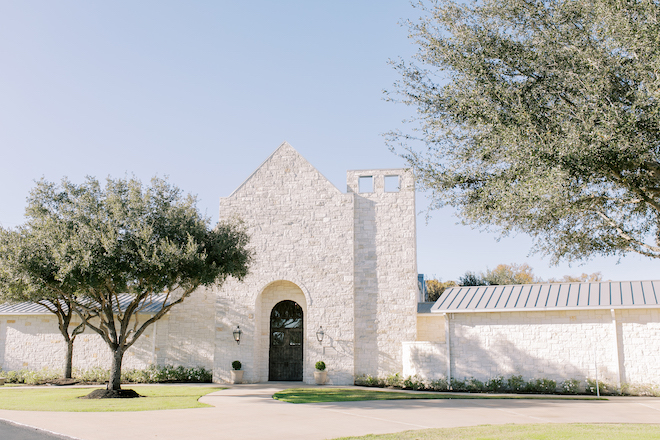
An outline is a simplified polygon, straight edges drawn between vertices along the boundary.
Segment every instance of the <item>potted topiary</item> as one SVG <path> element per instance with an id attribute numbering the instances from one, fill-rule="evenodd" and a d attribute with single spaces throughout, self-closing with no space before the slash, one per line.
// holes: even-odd
<path id="1" fill-rule="evenodd" d="M 326 383 L 327 377 L 326 364 L 322 361 L 318 361 L 315 365 L 316 370 L 315 370 L 314 374 L 315 382 L 317 385 L 322 385 Z"/>
<path id="2" fill-rule="evenodd" d="M 232 362 L 232 364 L 231 379 L 233 384 L 240 384 L 242 383 L 243 375 L 244 371 L 241 370 L 242 365 L 240 361 L 236 360 Z"/>

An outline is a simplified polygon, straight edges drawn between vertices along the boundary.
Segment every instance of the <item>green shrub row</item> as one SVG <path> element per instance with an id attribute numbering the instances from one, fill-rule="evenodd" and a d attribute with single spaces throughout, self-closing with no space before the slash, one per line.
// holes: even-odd
<path id="1" fill-rule="evenodd" d="M 558 393 L 556 381 L 546 379 L 539 379 L 526 381 L 520 376 L 512 376 L 507 379 L 501 376 L 490 379 L 484 382 L 472 377 L 463 380 L 453 379 L 448 383 L 446 379 L 440 379 L 429 381 L 415 376 L 401 377 L 398 373 L 382 378 L 367 376 L 361 376 L 355 379 L 355 385 L 382 387 L 396 387 L 404 389 L 438 391 L 475 392 L 502 392 L 525 393 Z M 573 388 L 567 387 L 562 392 L 571 393 L 577 393 L 577 387 Z"/>
<path id="2" fill-rule="evenodd" d="M 152 383 L 175 382 L 198 382 L 207 383 L 212 381 L 212 372 L 202 367 L 194 367 L 188 368 L 181 366 L 176 367 L 171 365 L 157 366 L 152 365 L 145 369 L 126 369 L 122 371 L 121 379 L 123 383 Z M 35 385 L 42 384 L 64 377 L 61 371 L 44 369 L 36 371 L 28 370 L 9 371 L 4 372 L 0 369 L 0 376 L 6 377 L 8 383 Z M 110 370 L 98 367 L 85 370 L 74 369 L 73 378 L 84 383 L 103 383 L 109 380 Z"/>
<path id="3" fill-rule="evenodd" d="M 196 367 L 186 368 L 181 366 L 175 367 L 171 365 L 157 366 L 153 365 L 144 370 L 127 370 L 122 373 L 122 379 L 128 382 L 143 383 L 181 382 L 197 382 L 206 383 L 212 381 L 212 372 L 202 367 Z"/>
<path id="4" fill-rule="evenodd" d="M 502 376 L 498 376 L 485 381 L 481 381 L 473 377 L 462 380 L 452 379 L 449 384 L 446 379 L 427 380 L 414 376 L 403 377 L 398 373 L 383 377 L 377 377 L 369 375 L 363 375 L 355 378 L 354 385 L 374 387 L 392 387 L 404 389 L 426 391 L 437 391 L 511 393 L 558 394 L 588 394 L 595 395 L 597 392 L 595 380 L 588 379 L 582 384 L 578 379 L 569 379 L 562 382 L 558 385 L 556 381 L 548 379 L 532 379 L 527 381 L 520 375 L 513 375 L 506 379 Z M 599 381 L 599 390 L 601 395 L 643 395 L 660 396 L 660 387 L 653 385 L 633 385 L 623 384 L 620 391 L 615 386 Z"/>
<path id="5" fill-rule="evenodd" d="M 0 370 L 0 376 L 5 377 L 7 383 L 12 383 L 34 385 L 42 384 L 62 377 L 63 373 L 51 370 L 45 370 L 33 371 L 29 370 L 9 371 L 3 372 L 5 371 Z"/>

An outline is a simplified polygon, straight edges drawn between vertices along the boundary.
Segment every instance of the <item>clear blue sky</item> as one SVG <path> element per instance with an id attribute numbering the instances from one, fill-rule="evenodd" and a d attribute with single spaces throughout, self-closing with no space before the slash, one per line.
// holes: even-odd
<path id="1" fill-rule="evenodd" d="M 154 175 L 169 176 L 171 183 L 199 196 L 199 208 L 217 221 L 218 198 L 229 195 L 282 142 L 286 140 L 344 192 L 346 169 L 403 167 L 405 162 L 387 150 L 381 133 L 402 127 L 402 120 L 412 115 L 412 109 L 383 101 L 383 93 L 397 78 L 387 59 L 410 56 L 416 50 L 399 22 L 420 15 L 406 0 L 358 1 L 138 1 L 88 2 L 23 0 L 0 3 L 0 142 L 2 165 L 0 176 L 0 226 L 12 227 L 22 223 L 26 196 L 37 178 L 57 181 L 64 176 L 79 183 L 87 174 L 97 177 L 135 175 L 145 181 Z M 601 271 L 607 280 L 655 279 L 658 263 L 636 256 L 625 257 L 618 266 L 615 259 L 595 258 L 584 266 L 549 266 L 549 259 L 527 256 L 532 242 L 525 235 L 496 241 L 497 236 L 457 225 L 450 208 L 435 212 L 427 225 L 423 213 L 418 218 L 418 272 L 446 279 L 455 279 L 467 270 L 479 271 L 503 263 L 529 263 L 541 277 Z M 417 210 L 423 210 L 426 202 L 420 193 Z"/>

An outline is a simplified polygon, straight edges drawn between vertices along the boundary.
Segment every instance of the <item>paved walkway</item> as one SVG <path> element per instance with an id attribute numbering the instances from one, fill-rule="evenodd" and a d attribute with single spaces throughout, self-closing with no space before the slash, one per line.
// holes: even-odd
<path id="1" fill-rule="evenodd" d="M 135 440 L 228 439 L 235 440 L 302 439 L 309 440 L 394 432 L 416 429 L 469 426 L 485 424 L 576 423 L 660 423 L 660 398 L 612 398 L 608 401 L 552 400 L 416 400 L 349 402 L 308 404 L 291 404 L 273 400 L 271 394 L 282 389 L 301 385 L 288 383 L 234 385 L 200 399 L 214 408 L 135 412 L 71 413 L 14 411 L 0 410 L 0 418 L 85 440 Z"/>

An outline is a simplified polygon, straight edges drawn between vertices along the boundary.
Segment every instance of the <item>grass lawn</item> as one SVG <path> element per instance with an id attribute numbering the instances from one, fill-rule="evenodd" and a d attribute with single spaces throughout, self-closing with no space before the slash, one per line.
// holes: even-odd
<path id="1" fill-rule="evenodd" d="M 394 434 L 372 435 L 357 437 L 344 437 L 336 440 L 465 440 L 549 440 L 561 439 L 582 440 L 647 440 L 660 438 L 660 425 L 624 424 L 554 424 L 532 425 L 486 425 L 474 427 L 439 429 L 432 429 L 409 431 Z"/>
<path id="2" fill-rule="evenodd" d="M 79 399 L 80 396 L 84 396 L 92 392 L 95 388 L 56 388 L 50 387 L 28 388 L 17 388 L 0 389 L 0 409 L 15 410 L 85 412 L 122 411 L 138 411 L 210 407 L 197 401 L 202 396 L 224 388 L 213 386 L 138 386 L 123 385 L 124 388 L 135 390 L 145 398 L 111 399 Z"/>
<path id="3" fill-rule="evenodd" d="M 589 397 L 572 397 L 548 395 L 541 396 L 535 395 L 505 395 L 471 394 L 427 393 L 407 393 L 387 391 L 358 389 L 326 388 L 321 389 L 315 388 L 293 388 L 274 393 L 273 398 L 279 400 L 291 403 L 311 403 L 372 400 L 397 400 L 420 399 L 528 399 L 561 400 L 565 399 L 576 400 L 608 400 L 603 398 Z"/>

